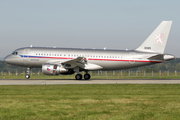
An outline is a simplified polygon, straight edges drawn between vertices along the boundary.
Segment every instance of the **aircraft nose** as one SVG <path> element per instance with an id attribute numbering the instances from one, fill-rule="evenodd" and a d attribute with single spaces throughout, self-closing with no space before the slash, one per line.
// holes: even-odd
<path id="1" fill-rule="evenodd" d="M 10 63 L 11 62 L 11 58 L 8 56 L 7 55 L 4 59 L 4 60 L 6 63 Z"/>

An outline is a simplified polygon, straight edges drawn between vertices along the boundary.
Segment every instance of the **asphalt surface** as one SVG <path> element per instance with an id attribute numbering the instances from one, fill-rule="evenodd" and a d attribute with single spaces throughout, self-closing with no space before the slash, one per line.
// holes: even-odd
<path id="1" fill-rule="evenodd" d="M 45 85 L 66 84 L 180 84 L 180 80 L 49 80 L 51 79 L 47 80 L 30 80 L 32 79 L 26 80 L 28 79 L 20 80 L 14 79 L 12 80 L 0 80 L 0 85 Z"/>

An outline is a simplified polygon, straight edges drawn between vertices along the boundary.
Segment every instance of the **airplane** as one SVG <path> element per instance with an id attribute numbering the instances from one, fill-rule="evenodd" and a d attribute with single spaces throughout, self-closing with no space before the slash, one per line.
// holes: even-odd
<path id="1" fill-rule="evenodd" d="M 149 36 L 139 47 L 133 50 L 122 50 L 100 49 L 88 49 L 72 48 L 40 47 L 31 47 L 33 46 L 22 48 L 16 49 L 13 53 L 5 57 L 4 60 L 7 63 L 16 66 L 27 67 L 27 73 L 25 77 L 29 80 L 30 76 L 29 73 L 31 68 L 42 68 L 43 74 L 48 75 L 58 75 L 60 74 L 67 75 L 76 73 L 75 78 L 77 80 L 81 80 L 83 76 L 79 73 L 82 71 L 85 71 L 84 80 L 88 80 L 92 77 L 87 73 L 90 71 L 97 71 L 120 70 L 132 68 L 160 63 L 170 60 L 175 59 L 175 56 L 170 54 L 165 54 L 164 51 L 167 41 L 172 23 L 172 21 L 162 21 L 159 25 Z"/>

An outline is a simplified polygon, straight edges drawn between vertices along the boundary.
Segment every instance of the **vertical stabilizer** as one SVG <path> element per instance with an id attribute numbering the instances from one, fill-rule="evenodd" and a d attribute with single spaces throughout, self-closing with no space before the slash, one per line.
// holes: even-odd
<path id="1" fill-rule="evenodd" d="M 134 50 L 140 51 L 147 52 L 151 52 L 162 53 L 160 54 L 164 53 L 165 48 L 166 44 L 169 34 L 172 22 L 173 21 L 162 21 L 159 26 L 155 29 L 145 41 L 136 49 Z"/>

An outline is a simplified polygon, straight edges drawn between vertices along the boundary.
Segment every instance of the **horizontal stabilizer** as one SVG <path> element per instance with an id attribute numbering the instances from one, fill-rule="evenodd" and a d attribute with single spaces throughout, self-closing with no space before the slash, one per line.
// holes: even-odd
<path id="1" fill-rule="evenodd" d="M 157 54 L 159 55 L 152 56 L 146 59 L 157 60 L 165 60 L 166 61 L 175 59 L 175 56 L 174 55 L 164 54 Z"/>
<path id="2" fill-rule="evenodd" d="M 157 54 L 159 55 L 152 56 L 147 59 L 160 60 L 164 60 L 164 54 Z"/>

